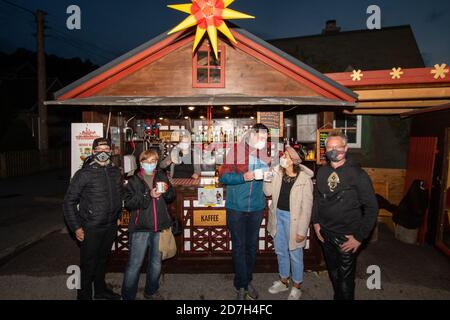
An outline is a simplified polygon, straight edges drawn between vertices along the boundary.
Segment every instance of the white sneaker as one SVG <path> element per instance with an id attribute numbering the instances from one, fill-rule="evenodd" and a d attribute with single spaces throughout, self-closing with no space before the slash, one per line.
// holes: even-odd
<path id="1" fill-rule="evenodd" d="M 268 289 L 269 293 L 273 294 L 277 294 L 289 290 L 289 285 L 287 282 L 286 284 L 279 280 L 275 281 L 274 281 L 272 286 Z"/>
<path id="2" fill-rule="evenodd" d="M 302 294 L 302 293 L 301 289 L 295 288 L 297 287 L 292 287 L 291 291 L 288 297 L 288 300 L 299 300 Z"/>

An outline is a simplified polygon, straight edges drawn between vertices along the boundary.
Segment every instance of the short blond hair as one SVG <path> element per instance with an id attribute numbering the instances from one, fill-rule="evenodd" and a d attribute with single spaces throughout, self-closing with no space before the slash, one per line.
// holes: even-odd
<path id="1" fill-rule="evenodd" d="M 327 145 L 329 139 L 335 137 L 339 137 L 344 140 L 344 145 L 347 145 L 348 141 L 348 139 L 346 135 L 340 129 L 336 129 L 328 133 L 328 135 L 325 141 L 325 145 Z"/>
<path id="2" fill-rule="evenodd" d="M 150 158 L 151 157 L 155 157 L 157 161 L 159 159 L 159 155 L 157 151 L 153 149 L 149 149 L 142 152 L 139 157 L 139 161 L 141 162 L 146 160 Z"/>

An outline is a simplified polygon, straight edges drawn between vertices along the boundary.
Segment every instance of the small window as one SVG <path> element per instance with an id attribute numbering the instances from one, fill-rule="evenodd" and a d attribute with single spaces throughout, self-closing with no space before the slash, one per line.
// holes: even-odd
<path id="1" fill-rule="evenodd" d="M 204 45 L 197 51 L 193 58 L 193 84 L 192 84 L 194 88 L 221 88 L 225 87 L 225 74 L 224 69 L 225 53 L 225 49 L 223 46 L 219 46 L 218 51 L 218 59 L 216 59 L 212 47 L 208 45 Z"/>
<path id="2" fill-rule="evenodd" d="M 349 148 L 361 148 L 361 142 L 362 120 L 362 116 L 358 115 L 336 115 L 334 122 L 333 127 L 337 129 L 341 129 L 343 133 L 347 134 Z"/>

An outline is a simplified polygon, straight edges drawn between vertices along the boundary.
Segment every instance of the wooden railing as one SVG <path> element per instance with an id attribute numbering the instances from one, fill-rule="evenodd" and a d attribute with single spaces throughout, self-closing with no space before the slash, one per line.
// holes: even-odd
<path id="1" fill-rule="evenodd" d="M 36 173 L 45 170 L 57 169 L 66 167 L 70 165 L 70 150 L 66 148 L 64 149 L 53 149 L 49 150 L 45 162 L 41 163 L 41 158 L 39 150 L 32 150 L 10 151 L 0 153 L 0 178 L 24 176 Z"/>

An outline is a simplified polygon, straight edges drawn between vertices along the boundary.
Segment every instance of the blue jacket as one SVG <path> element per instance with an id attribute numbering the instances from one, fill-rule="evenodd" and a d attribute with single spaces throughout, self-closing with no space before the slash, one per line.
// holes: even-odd
<path id="1" fill-rule="evenodd" d="M 226 208 L 237 211 L 246 212 L 251 212 L 263 210 L 266 206 L 266 199 L 263 190 L 263 181 L 252 180 L 254 181 L 245 182 L 243 173 L 231 172 L 221 175 L 220 180 L 221 183 L 227 186 L 226 199 Z M 256 169 L 268 170 L 268 166 L 266 163 L 259 159 L 250 156 L 249 167 L 249 171 L 253 171 Z"/>

